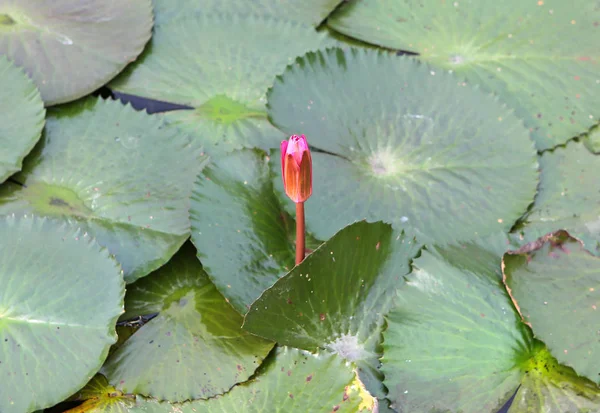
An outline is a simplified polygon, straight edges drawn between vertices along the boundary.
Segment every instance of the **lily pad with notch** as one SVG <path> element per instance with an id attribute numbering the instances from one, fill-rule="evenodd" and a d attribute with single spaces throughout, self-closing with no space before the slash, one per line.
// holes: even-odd
<path id="1" fill-rule="evenodd" d="M 407 278 L 406 284 L 399 289 L 396 304 L 387 317 L 387 328 L 384 332 L 382 369 L 392 405 L 398 411 L 443 411 L 451 413 L 497 412 L 519 388 L 509 413 L 576 413 L 597 405 L 600 401 L 600 390 L 590 381 L 579 377 L 572 369 L 558 364 L 542 343 L 534 339 L 530 330 L 521 320 L 499 276 L 500 263 L 497 258 L 487 261 L 481 260 L 473 248 L 465 250 L 462 257 L 451 254 L 442 255 L 435 247 L 429 247 L 414 263 L 414 270 Z M 436 388 L 436 397 L 431 397 L 431 388 Z"/>
<path id="2" fill-rule="evenodd" d="M 30 412 L 52 406 L 66 398 L 82 387 L 104 362 L 111 344 L 116 341 L 115 322 L 123 310 L 124 283 L 120 267 L 108 252 L 81 230 L 62 222 L 36 217 L 11 217 L 0 217 L 0 286 L 0 375 L 5 378 L 0 389 L 0 410 L 7 413 Z"/>
<path id="3" fill-rule="evenodd" d="M 31 150 L 39 139 L 44 125 L 45 110 L 39 92 L 35 86 L 29 79 L 26 74 L 5 57 L 0 56 L 0 79 L 2 95 L 0 99 L 0 184 L 11 175 L 21 169 L 23 159 Z"/>
<path id="4" fill-rule="evenodd" d="M 4 0 L 0 5 L 0 53 L 8 56 L 26 71 L 36 84 L 46 105 L 68 102 L 89 94 L 109 81 L 128 64 L 136 59 L 150 38 L 153 22 L 151 0 L 86 0 L 82 1 L 56 0 L 41 3 L 37 0 Z"/>
<path id="5" fill-rule="evenodd" d="M 245 147 L 259 147 L 265 149 L 278 146 L 283 135 L 268 122 L 265 106 L 267 89 L 272 85 L 274 77 L 284 71 L 285 67 L 301 54 L 335 44 L 334 40 L 302 23 L 248 14 L 191 14 L 157 26 L 152 41 L 142 58 L 111 83 L 110 87 L 119 92 L 193 107 L 193 110 L 172 112 L 166 116 L 180 128 L 190 131 L 204 144 L 207 152 L 235 149 Z M 198 38 L 211 38 L 210 44 L 198 42 Z"/>
<path id="6" fill-rule="evenodd" d="M 276 80 L 269 94 L 269 114 L 274 124 L 287 133 L 303 132 L 313 148 L 313 195 L 306 203 L 306 225 L 317 238 L 327 239 L 345 225 L 360 219 L 383 220 L 416 235 L 419 242 L 452 243 L 482 237 L 509 229 L 533 201 L 538 177 L 536 153 L 520 120 L 493 97 L 468 86 L 460 86 L 451 75 L 437 71 L 408 57 L 361 49 L 334 49 L 324 52 L 310 53 L 301 58 Z M 275 188 L 283 195 L 280 164 L 277 159 L 273 163 Z"/>
<path id="7" fill-rule="evenodd" d="M 140 328 L 112 354 L 102 371 L 117 389 L 126 393 L 138 394 L 172 402 L 181 402 L 192 399 L 205 399 L 228 392 L 235 384 L 246 381 L 254 372 L 273 347 L 273 343 L 241 330 L 242 318 L 230 305 L 210 281 L 196 257 L 194 247 L 187 242 L 170 262 L 149 276 L 130 285 L 126 299 L 126 313 L 122 318 L 159 313 Z"/>
<path id="8" fill-rule="evenodd" d="M 596 39 L 600 33 L 600 7 L 597 2 L 584 0 L 569 2 L 558 0 L 531 1 L 509 0 L 501 3 L 493 0 L 469 0 L 416 3 L 410 0 L 358 0 L 345 3 L 328 21 L 328 25 L 346 35 L 384 47 L 417 53 L 420 60 L 429 63 L 436 72 L 453 71 L 455 82 L 481 86 L 481 90 L 496 94 L 523 119 L 539 150 L 549 149 L 585 132 L 598 122 L 600 101 L 600 48 Z M 523 135 L 521 145 L 527 145 L 528 141 Z"/>
<path id="9" fill-rule="evenodd" d="M 166 128 L 161 117 L 138 112 L 115 101 L 90 98 L 84 101 L 54 109 L 49 112 L 43 137 L 24 163 L 23 170 L 13 178 L 19 184 L 8 182 L 0 188 L 0 215 L 27 213 L 62 218 L 74 223 L 108 249 L 122 265 L 126 281 L 131 282 L 164 264 L 184 242 L 189 233 L 188 208 L 193 182 L 203 163 L 201 148 L 192 143 L 190 138 L 175 128 Z"/>

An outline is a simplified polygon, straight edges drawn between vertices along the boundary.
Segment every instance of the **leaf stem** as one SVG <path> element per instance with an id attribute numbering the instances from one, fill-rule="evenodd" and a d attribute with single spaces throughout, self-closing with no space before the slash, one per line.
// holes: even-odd
<path id="1" fill-rule="evenodd" d="M 300 264 L 303 260 L 305 256 L 305 221 L 304 206 L 304 202 L 297 202 L 296 205 L 296 259 L 295 261 L 296 265 Z"/>

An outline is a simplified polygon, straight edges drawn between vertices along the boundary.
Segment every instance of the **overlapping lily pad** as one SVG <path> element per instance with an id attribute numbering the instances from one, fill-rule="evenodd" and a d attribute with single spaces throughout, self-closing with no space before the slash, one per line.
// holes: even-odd
<path id="1" fill-rule="evenodd" d="M 600 47 L 596 39 L 600 33 L 600 8 L 594 1 L 577 1 L 573 3 L 560 0 L 528 1 L 513 0 L 500 3 L 493 0 L 467 0 L 415 3 L 409 0 L 359 0 L 349 2 L 327 21 L 329 26 L 349 36 L 386 47 L 419 53 L 419 58 L 430 63 L 438 70 L 453 71 L 457 82 L 481 85 L 482 90 L 495 93 L 521 117 L 531 132 L 539 150 L 550 148 L 584 132 L 598 122 L 600 102 Z"/>
<path id="2" fill-rule="evenodd" d="M 157 25 L 179 17 L 208 12 L 247 14 L 251 14 L 259 16 L 268 16 L 286 20 L 301 22 L 310 25 L 316 26 L 324 20 L 342 0 L 254 0 L 250 1 L 244 0 L 205 0 L 200 3 L 196 0 L 153 0 Z"/>
<path id="3" fill-rule="evenodd" d="M 496 412 L 512 396 L 519 385 L 521 386 L 511 413 L 581 412 L 577 409 L 599 402 L 599 392 L 593 383 L 580 378 L 569 368 L 560 365 L 550 356 L 542 343 L 534 340 L 528 327 L 522 322 L 497 274 L 500 265 L 497 259 L 487 262 L 480 260 L 476 250 L 468 249 L 463 256 L 443 255 L 431 247 L 414 262 L 414 270 L 398 293 L 396 306 L 387 317 L 387 328 L 384 332 L 382 368 L 392 405 L 397 411 L 437 411 L 469 413 Z"/>
<path id="4" fill-rule="evenodd" d="M 430 68 L 410 58 L 366 50 L 334 50 L 307 54 L 277 79 L 269 95 L 269 113 L 274 123 L 287 133 L 304 133 L 312 147 L 325 151 L 313 153 L 313 195 L 306 203 L 307 226 L 319 239 L 327 239 L 339 229 L 358 219 L 384 220 L 417 234 L 418 241 L 442 243 L 469 239 L 508 230 L 525 211 L 533 199 L 537 182 L 537 160 L 527 131 L 516 117 L 492 97 L 470 87 L 458 85 L 451 75 Z M 274 160 L 275 186 L 283 194 L 279 162 Z"/>
<path id="5" fill-rule="evenodd" d="M 99 379 L 92 382 L 82 393 L 80 399 L 88 398 L 80 410 L 74 410 L 73 413 L 93 412 L 97 413 L 109 411 L 124 412 L 165 413 L 169 412 L 192 413 L 198 412 L 215 413 L 270 413 L 274 411 L 289 412 L 307 412 L 330 411 L 351 413 L 373 411 L 374 399 L 364 391 L 356 380 L 351 367 L 335 355 L 321 354 L 314 354 L 291 348 L 280 348 L 260 368 L 255 378 L 239 385 L 226 394 L 206 400 L 197 400 L 180 404 L 175 404 L 144 398 L 138 395 L 132 404 L 128 396 L 116 392 L 110 404 L 110 410 L 102 410 L 96 409 L 100 400 L 107 404 L 106 390 L 113 390 Z"/>
<path id="6" fill-rule="evenodd" d="M 104 85 L 139 55 L 150 38 L 153 21 L 151 0 L 87 0 L 83 1 L 55 0 L 41 4 L 36 0 L 5 0 L 0 5 L 0 54 L 5 54 L 26 70 L 38 87 L 47 106 L 77 99 Z"/>
<path id="7" fill-rule="evenodd" d="M 559 147 L 552 151 L 544 152 L 540 158 L 541 178 L 534 204 L 520 224 L 517 231 L 523 235 L 523 242 L 531 242 L 548 233 L 563 229 L 582 241 L 587 249 L 596 255 L 600 255 L 600 211 L 598 207 L 600 203 L 600 180 L 597 175 L 600 168 L 600 157 L 589 152 L 582 143 L 572 141 L 564 147 Z"/>
<path id="8" fill-rule="evenodd" d="M 593 153 L 600 156 L 600 126 L 596 126 L 589 131 L 589 133 L 584 136 L 583 141 L 586 147 Z"/>
<path id="9" fill-rule="evenodd" d="M 245 314 L 250 306 L 264 291 L 294 266 L 294 242 L 290 237 L 294 232 L 294 222 L 283 210 L 273 190 L 267 156 L 258 152 L 243 150 L 215 160 L 204 169 L 197 182 L 192 197 L 191 211 L 192 241 L 198 250 L 198 256 L 208 274 L 219 290 L 241 314 Z"/>
<path id="10" fill-rule="evenodd" d="M 587 252 L 579 242 L 571 238 L 564 231 L 548 236 L 535 245 L 534 249 L 514 255 L 507 254 L 504 259 L 506 283 L 525 321 L 530 324 L 536 337 L 545 342 L 551 352 L 559 362 L 574 368 L 578 374 L 596 382 L 600 382 L 600 344 L 598 340 L 598 307 L 600 307 L 600 259 Z"/>
<path id="11" fill-rule="evenodd" d="M 225 300 L 210 281 L 196 257 L 194 247 L 186 243 L 169 263 L 155 273 L 131 286 L 126 297 L 126 317 L 159 313 L 157 317 L 151 320 L 137 331 L 111 355 L 103 371 L 114 385 L 123 392 L 145 395 L 174 402 L 181 402 L 192 399 L 207 398 L 227 392 L 234 385 L 248 379 L 273 347 L 273 343 L 254 336 L 240 329 L 243 319 Z"/>
<path id="12" fill-rule="evenodd" d="M 190 139 L 174 128 L 165 128 L 161 118 L 137 112 L 114 101 L 91 98 L 85 101 L 52 110 L 48 117 L 44 135 L 37 146 L 25 161 L 22 172 L 13 178 L 21 184 L 7 183 L 0 188 L 0 215 L 23 212 L 64 218 L 74 223 L 114 254 L 123 267 L 126 281 L 130 282 L 150 272 L 166 262 L 177 250 L 189 234 L 189 199 L 194 179 L 203 164 L 199 157 L 200 149 L 190 143 Z"/>
<path id="13" fill-rule="evenodd" d="M 100 367 L 106 357 L 109 347 L 116 339 L 114 324 L 123 309 L 124 284 L 119 266 L 107 252 L 80 230 L 60 222 L 30 217 L 0 217 L 0 224 L 0 319 L 0 374 L 3 383 L 0 387 L 0 411 L 8 413 L 29 412 L 54 405 L 81 388 Z"/>
<path id="14" fill-rule="evenodd" d="M 82 389 L 71 398 L 70 401 L 83 401 L 81 405 L 67 411 L 69 413 L 123 413 L 136 406 L 136 396 L 132 394 L 125 394 L 109 384 L 106 378 L 102 375 L 98 374 Z"/>
<path id="15" fill-rule="evenodd" d="M 242 147 L 276 147 L 283 136 L 268 122 L 265 107 L 265 94 L 276 75 L 282 73 L 287 65 L 300 55 L 335 43 L 332 39 L 308 26 L 300 23 L 245 14 L 202 14 L 196 15 L 192 14 L 157 26 L 150 46 L 139 61 L 132 65 L 109 86 L 117 91 L 168 102 L 192 106 L 194 110 L 168 115 L 179 127 L 192 129 L 201 141 L 224 146 L 226 151 Z M 211 39 L 207 43 L 197 39 Z"/>
<path id="16" fill-rule="evenodd" d="M 388 311 L 396 290 L 403 282 L 403 278 L 410 270 L 409 262 L 417 254 L 419 247 L 413 240 L 393 232 L 388 224 L 359 222 L 344 229 L 322 245 L 289 273 L 278 281 L 254 303 L 245 318 L 244 328 L 256 334 L 274 340 L 279 343 L 313 351 L 325 349 L 356 363 L 368 389 L 379 396 L 383 396 L 384 392 L 377 382 L 378 348 L 384 315 Z"/>
<path id="17" fill-rule="evenodd" d="M 38 90 L 25 74 L 4 57 L 0 56 L 0 80 L 1 84 L 0 115 L 0 183 L 4 181 L 7 177 L 21 169 L 23 159 L 33 147 L 40 137 L 44 122 L 45 109 Z"/>

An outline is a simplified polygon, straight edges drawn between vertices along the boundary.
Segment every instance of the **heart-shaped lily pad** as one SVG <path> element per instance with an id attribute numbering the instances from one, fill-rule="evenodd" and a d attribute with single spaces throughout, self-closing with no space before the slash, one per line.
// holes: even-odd
<path id="1" fill-rule="evenodd" d="M 511 0 L 500 3 L 493 0 L 466 0 L 434 2 L 424 2 L 417 7 L 412 0 L 358 0 L 346 3 L 328 22 L 330 27 L 352 37 L 386 47 L 419 53 L 420 59 L 441 70 L 454 72 L 457 80 L 479 85 L 483 90 L 495 93 L 524 120 L 540 150 L 550 148 L 584 132 L 598 122 L 600 102 L 600 47 L 596 40 L 600 33 L 600 6 L 594 1 L 577 1 L 573 3 L 560 0 L 531 1 Z"/>
<path id="2" fill-rule="evenodd" d="M 279 280 L 254 303 L 245 318 L 244 328 L 254 333 L 286 345 L 313 351 L 325 349 L 357 364 L 361 377 L 370 391 L 380 397 L 384 396 L 384 390 L 380 387 L 377 369 L 380 337 L 383 324 L 383 317 L 390 307 L 397 287 L 403 284 L 403 278 L 410 270 L 409 262 L 417 253 L 420 247 L 415 242 L 394 232 L 389 224 L 360 222 L 347 227 L 323 244 L 290 272 Z"/>
<path id="3" fill-rule="evenodd" d="M 166 128 L 161 118 L 136 111 L 117 102 L 91 98 L 85 101 L 54 109 L 49 113 L 43 138 L 24 163 L 22 172 L 13 178 L 21 184 L 7 183 L 0 188 L 0 215 L 24 212 L 65 218 L 74 222 L 114 254 L 123 267 L 126 281 L 131 282 L 164 264 L 184 242 L 189 232 L 189 199 L 194 179 L 202 164 L 199 159 L 199 149 L 192 145 L 189 138 L 174 128 Z"/>
<path id="4" fill-rule="evenodd" d="M 84 0 L 80 1 L 66 0 L 56 0 L 41 3 L 37 0 L 7 0 L 0 3 L 0 54 L 5 54 L 25 69 L 35 82 L 46 105 L 61 103 L 77 99 L 104 85 L 140 54 L 151 35 L 153 19 L 151 0 Z"/>
<path id="5" fill-rule="evenodd" d="M 0 388 L 0 411 L 8 413 L 29 412 L 54 405 L 81 388 L 100 367 L 116 337 L 114 330 L 115 321 L 123 309 L 124 282 L 118 265 L 107 252 L 80 230 L 59 222 L 40 218 L 11 217 L 0 217 L 0 314 L 0 375 L 3 379 Z"/>
<path id="6" fill-rule="evenodd" d="M 126 317 L 158 313 L 157 317 L 151 320 L 137 331 L 111 355 L 103 369 L 112 384 L 124 392 L 144 395 L 175 402 L 182 402 L 190 399 L 207 398 L 227 392 L 234 385 L 248 379 L 273 347 L 273 343 L 254 336 L 240 329 L 243 319 L 225 300 L 210 281 L 196 257 L 194 247 L 186 243 L 169 263 L 154 273 L 130 286 L 126 299 Z"/>
<path id="7" fill-rule="evenodd" d="M 198 250 L 198 256 L 209 276 L 219 290 L 241 314 L 245 314 L 250 306 L 263 292 L 294 266 L 295 248 L 295 222 L 283 209 L 274 193 L 269 165 L 269 158 L 259 151 L 243 150 L 212 159 L 199 177 L 193 193 L 191 209 L 192 241 Z M 307 248 L 315 249 L 321 243 L 307 236 Z"/>
<path id="8" fill-rule="evenodd" d="M 322 151 L 313 153 L 313 195 L 306 203 L 306 222 L 312 233 L 319 239 L 327 239 L 345 225 L 360 219 L 383 220 L 416 233 L 418 241 L 440 243 L 464 240 L 508 230 L 533 200 L 537 182 L 537 160 L 527 132 L 517 118 L 492 97 L 459 83 L 449 74 L 433 70 L 411 58 L 366 50 L 334 50 L 307 54 L 277 79 L 269 95 L 269 112 L 273 122 L 285 132 L 306 134 L 309 144 Z M 274 161 L 275 185 L 283 194 L 279 163 Z"/>
<path id="9" fill-rule="evenodd" d="M 338 357 L 328 354 L 313 354 L 292 348 L 280 347 L 261 366 L 253 379 L 236 386 L 227 393 L 207 400 L 197 400 L 179 404 L 162 402 L 137 396 L 133 405 L 122 395 L 112 403 L 109 412 L 152 413 L 166 413 L 170 412 L 191 413 L 201 412 L 206 413 L 271 413 L 275 411 L 286 412 L 346 412 L 350 413 L 374 411 L 374 399 L 362 389 L 350 366 Z M 94 380 L 81 394 L 89 399 L 88 406 L 94 406 L 94 397 L 106 399 L 106 395 L 97 393 L 111 389 L 104 384 L 100 389 Z M 108 410 L 74 410 L 73 413 L 93 412 L 98 413 Z"/>
<path id="10" fill-rule="evenodd" d="M 168 102 L 192 106 L 195 110 L 171 113 L 167 116 L 181 128 L 192 131 L 205 145 L 208 152 L 213 144 L 223 146 L 225 151 L 243 147 L 277 147 L 283 136 L 268 122 L 265 107 L 267 89 L 271 86 L 276 75 L 282 73 L 287 65 L 300 55 L 335 43 L 332 39 L 303 24 L 289 21 L 251 15 L 193 14 L 157 26 L 150 46 L 139 61 L 132 65 L 109 86 L 117 91 Z M 197 41 L 204 38 L 212 39 L 209 43 Z"/>
<path id="11" fill-rule="evenodd" d="M 45 109 L 37 88 L 23 72 L 4 57 L 0 55 L 0 180 L 0 184 L 9 176 L 21 169 L 23 158 L 28 154 L 40 137 L 44 122 Z"/>
<path id="12" fill-rule="evenodd" d="M 278 0 L 204 0 L 200 3 L 196 0 L 153 0 L 157 25 L 179 17 L 208 12 L 247 14 L 251 14 L 259 16 L 268 16 L 286 20 L 295 21 L 315 26 L 319 25 L 336 7 L 343 0 L 288 0 L 284 1 Z"/>
<path id="13" fill-rule="evenodd" d="M 540 158 L 541 176 L 539 188 L 533 205 L 518 227 L 518 232 L 522 234 L 523 242 L 531 242 L 548 233 L 563 229 L 582 241 L 587 249 L 596 255 L 600 255 L 600 211 L 597 207 L 600 203 L 600 180 L 597 175 L 600 168 L 600 157 L 589 152 L 582 143 L 573 141 L 564 146 L 543 153 Z"/>
<path id="14" fill-rule="evenodd" d="M 549 349 L 559 362 L 574 368 L 578 374 L 600 383 L 600 344 L 598 340 L 598 313 L 600 305 L 600 258 L 592 255 L 577 241 L 571 238 L 564 231 L 545 237 L 532 248 L 514 255 L 507 254 L 504 258 L 504 266 L 505 282 L 523 317 L 524 321 L 531 325 L 535 336 L 546 343 Z"/>

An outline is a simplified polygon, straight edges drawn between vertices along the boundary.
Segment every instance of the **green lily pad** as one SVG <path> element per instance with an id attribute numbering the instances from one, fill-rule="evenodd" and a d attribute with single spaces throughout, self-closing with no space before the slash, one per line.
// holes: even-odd
<path id="1" fill-rule="evenodd" d="M 198 149 L 190 144 L 190 139 L 174 128 L 165 128 L 162 118 L 135 111 L 117 102 L 91 98 L 82 102 L 50 110 L 43 138 L 25 161 L 22 172 L 13 177 L 22 185 L 7 183 L 0 188 L 0 215 L 24 212 L 63 218 L 75 223 L 112 253 L 122 265 L 126 281 L 131 282 L 164 264 L 184 242 L 189 233 L 189 199 L 194 179 L 202 165 Z"/>
<path id="2" fill-rule="evenodd" d="M 411 58 L 363 50 L 334 50 L 307 54 L 277 79 L 269 95 L 269 113 L 274 124 L 287 133 L 304 133 L 313 148 L 325 151 L 313 153 L 313 195 L 306 203 L 306 224 L 318 239 L 327 239 L 340 228 L 359 219 L 382 220 L 415 233 L 419 241 L 437 243 L 462 241 L 508 230 L 533 200 L 537 182 L 537 161 L 527 131 L 516 117 L 493 98 L 469 87 L 461 86 L 451 75 L 433 70 Z M 283 194 L 279 159 L 273 165 L 275 187 Z"/>
<path id="3" fill-rule="evenodd" d="M 238 312 L 245 314 L 250 306 L 263 292 L 294 266 L 295 252 L 294 241 L 289 238 L 295 231 L 294 221 L 283 210 L 273 190 L 267 157 L 257 152 L 247 150 L 235 152 L 225 157 L 213 159 L 198 178 L 192 197 L 190 213 L 192 241 L 198 250 L 198 256 L 212 281 Z"/>
<path id="4" fill-rule="evenodd" d="M 590 130 L 588 134 L 582 139 L 586 147 L 593 153 L 600 156 L 600 126 L 596 126 Z"/>
<path id="5" fill-rule="evenodd" d="M 471 245 L 462 252 L 455 250 L 453 254 L 431 247 L 415 260 L 413 272 L 398 291 L 396 305 L 387 316 L 387 328 L 384 332 L 382 369 L 392 405 L 398 411 L 465 413 L 496 412 L 520 388 L 510 413 L 577 413 L 596 410 L 577 410 L 599 404 L 600 396 L 599 389 L 589 380 L 579 378 L 571 368 L 559 365 L 542 343 L 534 339 L 530 330 L 521 320 L 498 274 L 501 266 L 499 257 L 489 253 L 490 249 Z"/>
<path id="6" fill-rule="evenodd" d="M 559 362 L 573 368 L 578 374 L 596 382 L 600 382 L 600 347 L 597 322 L 600 303 L 600 259 L 587 252 L 580 243 L 564 232 L 560 232 L 546 237 L 532 249 L 512 255 L 508 254 L 504 256 L 504 265 L 505 283 L 511 294 L 525 321 L 530 324 L 536 337 L 545 342 L 550 351 Z"/>
<path id="7" fill-rule="evenodd" d="M 84 401 L 81 405 L 67 411 L 64 413 L 124 413 L 136 405 L 136 396 L 131 394 L 125 394 L 109 384 L 106 378 L 103 375 L 99 374 L 92 378 L 90 382 L 73 397 L 70 398 L 71 401 Z"/>
<path id="8" fill-rule="evenodd" d="M 23 159 L 31 150 L 40 137 L 44 123 L 45 110 L 39 92 L 35 86 L 23 72 L 4 57 L 0 55 L 0 78 L 2 95 L 0 101 L 0 184 L 14 173 L 21 169 Z"/>
<path id="9" fill-rule="evenodd" d="M 477 251 L 473 248 L 465 251 L 462 257 L 458 254 L 443 256 L 431 248 L 415 260 L 413 273 L 407 279 L 407 283 L 398 291 L 397 304 L 387 317 L 387 328 L 384 333 L 382 368 L 392 407 L 400 411 L 441 411 L 466 413 L 495 412 L 510 398 L 518 386 L 522 375 L 518 364 L 530 355 L 533 347 L 531 334 L 512 307 L 511 300 L 504 290 L 499 275 L 501 261 L 497 258 L 487 262 L 478 259 Z M 481 249 L 479 254 L 486 255 Z M 436 389 L 433 395 L 430 389 Z"/>
<path id="10" fill-rule="evenodd" d="M 133 413 L 193 413 L 197 412 L 216 413 L 270 413 L 275 411 L 282 412 L 347 412 L 372 411 L 373 399 L 361 389 L 350 366 L 338 357 L 330 354 L 313 354 L 297 349 L 281 347 L 260 368 L 255 378 L 236 386 L 227 393 L 207 400 L 197 400 L 179 404 L 173 404 L 137 396 L 135 407 L 129 407 L 126 411 Z"/>
<path id="11" fill-rule="evenodd" d="M 439 71 L 453 71 L 457 79 L 481 86 L 482 90 L 495 93 L 524 120 L 539 150 L 550 148 L 584 132 L 598 122 L 600 101 L 600 49 L 596 40 L 600 32 L 600 7 L 593 1 L 566 2 L 561 0 L 525 1 L 516 0 L 500 3 L 493 0 L 468 0 L 433 2 L 424 2 L 418 7 L 410 0 L 359 0 L 349 2 L 328 20 L 329 26 L 349 36 L 385 47 L 419 53 L 419 59 L 429 63 Z M 523 138 L 521 145 L 528 145 L 528 141 Z"/>
<path id="12" fill-rule="evenodd" d="M 111 88 L 120 92 L 193 107 L 193 111 L 184 111 L 167 115 L 178 127 L 195 132 L 195 136 L 206 145 L 207 152 L 213 144 L 221 144 L 227 152 L 236 148 L 257 146 L 263 148 L 278 147 L 283 135 L 268 123 L 265 107 L 267 89 L 271 86 L 276 75 L 280 74 L 298 55 L 336 43 L 325 34 L 316 32 L 312 27 L 300 23 L 250 15 L 198 14 L 189 13 L 186 17 L 173 20 L 157 26 L 150 45 L 141 59 L 110 84 Z M 211 39 L 208 44 L 197 39 Z"/>
<path id="13" fill-rule="evenodd" d="M 250 14 L 260 16 L 268 16 L 286 20 L 296 21 L 315 26 L 319 25 L 336 7 L 343 0 L 254 0 L 250 1 L 244 0 L 204 0 L 201 4 L 196 0 L 153 0 L 157 26 L 172 19 L 193 14 L 199 14 L 200 12 Z"/>
<path id="14" fill-rule="evenodd" d="M 521 381 L 521 385 L 510 408 L 508 413 L 570 413 L 597 412 L 600 405 L 600 390 L 594 383 L 580 377 L 570 368 L 558 364 L 556 360 L 540 342 L 536 342 L 536 350 L 533 356 L 523 367 L 525 374 Z"/>
<path id="15" fill-rule="evenodd" d="M 243 319 L 225 300 L 210 281 L 196 257 L 194 248 L 189 244 L 185 244 L 169 263 L 148 277 L 137 282 L 128 289 L 125 316 L 159 313 L 157 317 L 151 320 L 137 331 L 113 353 L 103 368 L 103 372 L 118 389 L 126 393 L 140 394 L 174 402 L 182 402 L 190 399 L 207 398 L 227 392 L 234 385 L 248 379 L 273 347 L 273 343 L 254 336 L 240 329 Z"/>
<path id="16" fill-rule="evenodd" d="M 548 233 L 563 229 L 582 241 L 587 249 L 596 255 L 600 255 L 600 211 L 597 207 L 600 203 L 600 180 L 597 173 L 600 168 L 600 157 L 592 154 L 580 143 L 574 141 L 569 143 L 564 147 L 558 147 L 552 151 L 545 151 L 540 158 L 541 176 L 539 188 L 533 205 L 518 227 L 518 232 L 522 234 L 523 243 L 531 242 Z"/>
<path id="17" fill-rule="evenodd" d="M 410 261 L 417 253 L 420 247 L 413 241 L 395 233 L 388 224 L 359 222 L 342 230 L 331 239 L 323 244 L 290 272 L 262 294 L 252 306 L 245 318 L 244 329 L 282 344 L 313 351 L 325 349 L 357 364 L 361 378 L 369 391 L 382 398 L 385 392 L 378 382 L 381 378 L 377 370 L 383 317 L 390 307 L 397 287 L 403 284 L 403 278 L 410 270 Z"/>
<path id="18" fill-rule="evenodd" d="M 38 218 L 11 217 L 0 218 L 0 298 L 0 376 L 4 378 L 0 391 L 0 411 L 8 413 L 29 412 L 51 406 L 63 400 L 83 386 L 105 361 L 110 345 L 116 341 L 114 327 L 116 319 L 123 310 L 124 283 L 118 264 L 83 231 L 56 221 Z"/>
<path id="19" fill-rule="evenodd" d="M 38 0 L 7 0 L 0 3 L 0 54 L 5 54 L 25 69 L 36 84 L 46 105 L 68 102 L 89 94 L 109 81 L 129 63 L 135 60 L 150 38 L 153 22 L 151 0 L 89 0 L 82 2 L 67 0 L 55 0 L 41 4 Z"/>

